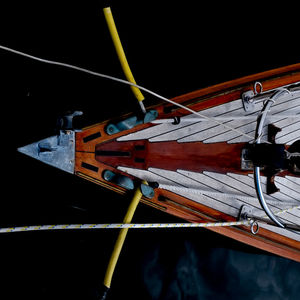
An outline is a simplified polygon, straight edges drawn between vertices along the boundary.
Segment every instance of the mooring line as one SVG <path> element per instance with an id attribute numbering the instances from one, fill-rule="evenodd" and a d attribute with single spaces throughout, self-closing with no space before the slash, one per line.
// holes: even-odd
<path id="1" fill-rule="evenodd" d="M 132 223 L 128 224 L 120 223 L 94 224 L 71 224 L 49 225 L 42 225 L 24 226 L 16 227 L 0 228 L 0 233 L 26 232 L 32 231 L 61 230 L 83 230 L 90 229 L 88 230 L 101 229 L 117 229 L 128 228 L 133 229 L 168 228 L 190 228 L 213 227 L 217 227 L 240 226 L 248 226 L 251 224 L 251 220 L 246 220 L 242 221 L 219 222 L 197 223 Z"/>

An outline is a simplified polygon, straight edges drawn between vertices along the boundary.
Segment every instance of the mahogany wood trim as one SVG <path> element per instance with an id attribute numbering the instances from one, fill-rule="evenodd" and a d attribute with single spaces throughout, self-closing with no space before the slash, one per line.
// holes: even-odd
<path id="1" fill-rule="evenodd" d="M 191 222 L 199 222 L 205 220 L 210 221 L 214 220 L 233 221 L 234 218 L 211 208 L 178 195 L 172 192 L 160 189 L 157 189 L 154 199 L 148 200 L 142 200 L 148 204 L 151 202 L 154 207 L 163 211 Z M 125 190 L 110 183 L 108 183 L 103 180 L 101 175 L 104 169 L 109 169 L 124 174 L 124 173 L 109 166 L 101 163 L 95 160 L 95 155 L 92 153 L 80 153 L 80 157 L 76 158 L 76 171 L 78 175 L 106 187 L 110 186 L 111 189 L 125 194 Z M 261 249 L 280 255 L 281 248 L 289 247 L 295 250 L 291 251 L 294 253 L 296 249 L 300 250 L 300 243 L 296 241 L 261 228 L 259 234 L 254 238 L 262 237 L 264 241 L 272 241 L 272 247 L 266 242 L 264 248 L 261 243 Z M 82 168 L 80 163 L 82 160 L 98 167 L 98 172 L 96 172 Z M 252 235 L 246 235 L 249 237 L 241 239 L 239 234 L 237 239 L 256 247 Z M 295 254 L 289 257 L 284 251 L 284 256 L 296 260 L 300 262 L 300 251 L 297 257 L 295 258 Z M 248 234 L 250 232 L 248 228 L 245 227 L 243 231 Z M 232 231 L 222 231 L 226 236 Z M 165 197 L 166 201 L 159 201 L 160 197 Z M 230 236 L 229 237 L 235 238 L 236 235 Z M 275 245 L 279 245 L 277 251 Z"/>
<path id="2" fill-rule="evenodd" d="M 172 100 L 176 102 L 184 103 L 193 109 L 198 110 L 206 109 L 218 105 L 232 101 L 240 98 L 242 92 L 253 88 L 253 83 L 257 80 L 261 80 L 262 84 L 263 82 L 264 92 L 282 85 L 285 85 L 300 81 L 300 63 L 294 65 L 244 77 L 242 78 L 230 81 L 173 98 Z M 101 143 L 108 140 L 115 139 L 119 137 L 133 132 L 139 129 L 139 130 L 154 126 L 153 124 L 142 124 L 135 128 L 121 132 L 112 136 L 106 134 L 105 128 L 109 121 L 104 121 L 104 122 L 93 125 L 83 129 L 82 131 L 76 133 L 76 151 L 88 151 L 93 152 L 96 144 Z M 159 104 L 152 107 L 157 110 L 160 118 L 166 118 L 180 115 L 183 116 L 189 113 L 181 108 L 169 113 L 164 113 L 164 108 L 169 106 Z M 100 131 L 101 137 L 86 143 L 82 142 L 84 138 Z M 278 76 L 276 77 L 266 78 L 263 76 Z M 291 71 L 295 72 L 292 74 L 285 74 Z"/>
<path id="3" fill-rule="evenodd" d="M 246 143 L 229 144 L 225 142 L 217 143 L 213 145 L 200 142 L 178 143 L 174 141 L 158 142 L 150 142 L 146 140 L 134 141 L 118 142 L 114 140 L 109 142 L 96 145 L 96 160 L 115 167 L 119 166 L 130 167 L 147 170 L 149 167 L 169 170 L 174 171 L 178 169 L 183 169 L 196 172 L 213 171 L 223 173 L 229 172 L 242 173 L 246 173 L 240 170 L 241 164 L 240 158 L 242 149 L 245 147 Z M 135 150 L 137 146 L 143 150 Z M 124 153 L 124 157 L 118 154 Z M 233 160 L 233 157 L 238 158 Z M 105 155 L 110 153 L 112 155 Z"/>
<path id="4" fill-rule="evenodd" d="M 255 81 L 262 80 L 263 84 L 264 90 L 268 90 L 274 88 L 272 83 L 275 81 L 278 82 L 279 79 L 282 84 L 287 80 L 290 80 L 291 75 L 295 75 L 295 82 L 299 80 L 299 74 L 297 75 L 300 71 L 300 63 L 295 64 L 270 70 L 242 77 L 218 84 L 205 88 L 194 91 L 183 95 L 178 96 L 172 99 L 173 101 L 180 102 L 201 97 L 207 95 L 222 91 L 223 90 L 229 90 L 233 88 L 233 87 L 241 89 L 244 88 L 253 88 L 253 86 L 248 84 L 253 84 Z M 280 79 L 275 77 L 283 77 Z"/>
<path id="5" fill-rule="evenodd" d="M 259 80 L 263 83 L 264 91 L 270 90 L 282 85 L 285 85 L 300 81 L 300 64 L 293 65 L 244 77 L 219 84 L 180 96 L 173 98 L 174 101 L 183 103 L 196 110 L 206 109 L 211 107 L 235 100 L 240 98 L 242 92 L 251 89 L 254 82 Z M 75 170 L 76 174 L 84 178 L 120 193 L 125 193 L 125 190 L 113 184 L 105 182 L 102 178 L 102 174 L 103 170 L 108 169 L 121 174 L 125 174 L 107 163 L 96 160 L 95 153 L 95 145 L 105 142 L 111 141 L 123 135 L 152 126 L 152 124 L 144 124 L 132 129 L 110 136 L 105 133 L 105 128 L 109 121 L 106 121 L 86 128 L 81 132 L 76 132 L 76 147 Z M 219 220 L 229 221 L 234 220 L 232 217 L 204 205 L 185 198 L 174 193 L 165 190 L 157 189 L 154 198 L 150 200 L 143 198 L 142 202 L 173 215 L 192 222 Z M 283 236 L 262 228 L 256 236 L 252 235 L 247 227 L 235 228 L 209 228 L 214 231 L 253 246 L 300 262 L 300 243 L 287 237 Z M 166 105 L 160 104 L 153 106 L 159 113 L 160 118 L 165 118 L 177 115 L 184 115 L 188 113 L 181 109 L 177 109 L 168 113 L 163 112 Z M 85 168 L 81 162 L 97 167 L 97 171 Z M 84 138 L 96 133 L 100 133 L 95 139 L 89 140 Z M 164 197 L 165 201 L 161 201 Z"/>

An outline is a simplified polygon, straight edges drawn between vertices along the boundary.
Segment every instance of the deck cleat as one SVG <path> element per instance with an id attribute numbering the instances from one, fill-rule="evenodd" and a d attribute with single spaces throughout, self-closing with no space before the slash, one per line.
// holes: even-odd
<path id="1" fill-rule="evenodd" d="M 148 123 L 156 119 L 159 113 L 155 110 L 149 110 L 143 117 L 143 119 L 139 119 L 137 116 L 133 116 L 126 119 L 115 124 L 111 123 L 107 125 L 106 130 L 107 135 L 111 135 L 127 130 L 134 128 L 135 126 Z"/>
<path id="2" fill-rule="evenodd" d="M 126 189 L 127 190 L 133 190 L 134 188 L 134 184 L 133 180 L 128 177 L 123 175 L 117 174 L 109 170 L 105 170 L 102 175 L 104 180 L 115 184 Z"/>
<path id="3" fill-rule="evenodd" d="M 144 197 L 145 196 L 147 198 L 152 199 L 154 196 L 154 188 L 149 185 L 147 185 L 143 183 L 142 183 L 140 187 L 141 191 Z"/>

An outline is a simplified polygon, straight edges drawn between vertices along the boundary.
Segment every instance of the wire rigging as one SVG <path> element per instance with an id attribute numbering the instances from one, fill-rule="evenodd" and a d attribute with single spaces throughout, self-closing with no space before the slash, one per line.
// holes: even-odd
<path id="1" fill-rule="evenodd" d="M 253 136 L 247 134 L 239 130 L 221 122 L 213 118 L 206 116 L 183 105 L 173 101 L 150 90 L 144 87 L 128 81 L 112 76 L 101 73 L 84 68 L 76 66 L 71 64 L 45 59 L 28 54 L 8 47 L 0 45 L 0 49 L 19 55 L 23 56 L 30 59 L 45 63 L 64 67 L 86 73 L 91 75 L 100 77 L 128 85 L 135 87 L 157 98 L 188 111 L 193 114 L 210 121 L 212 121 L 226 128 L 236 132 L 239 134 L 248 138 L 250 138 L 251 141 L 254 140 Z"/>

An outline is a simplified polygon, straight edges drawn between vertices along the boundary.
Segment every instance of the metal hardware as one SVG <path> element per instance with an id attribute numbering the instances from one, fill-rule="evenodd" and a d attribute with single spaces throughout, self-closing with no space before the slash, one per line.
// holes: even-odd
<path id="1" fill-rule="evenodd" d="M 242 148 L 241 159 L 241 170 L 253 170 L 253 164 L 252 160 L 249 159 L 249 149 L 245 149 L 247 148 L 243 149 Z"/>
<path id="2" fill-rule="evenodd" d="M 262 93 L 263 91 L 263 87 L 261 83 L 259 82 L 255 82 L 254 85 L 254 94 L 257 95 Z M 260 90 L 258 92 L 257 87 L 258 85 Z"/>
<path id="3" fill-rule="evenodd" d="M 260 179 L 260 169 L 259 167 L 255 167 L 254 170 L 254 177 L 255 187 L 258 199 L 261 205 L 261 206 L 269 218 L 276 224 L 280 227 L 285 228 L 285 225 L 278 220 L 278 219 L 269 208 L 264 198 L 264 196 L 262 190 Z"/>
<path id="4" fill-rule="evenodd" d="M 255 93 L 251 90 L 244 92 L 242 95 L 243 106 L 245 111 L 247 112 L 251 112 L 253 111 L 255 106 L 254 99 L 253 100 Z"/>
<path id="5" fill-rule="evenodd" d="M 75 132 L 71 130 L 65 131 L 61 130 L 58 135 L 47 138 L 42 140 L 17 149 L 20 152 L 45 163 L 70 173 L 74 174 L 75 146 Z"/>
<path id="6" fill-rule="evenodd" d="M 251 224 L 251 228 L 250 226 L 251 232 L 254 236 L 255 235 L 258 233 L 259 229 L 260 228 L 258 223 L 257 221 L 253 221 Z"/>
<path id="7" fill-rule="evenodd" d="M 143 122 L 144 124 L 154 121 L 158 116 L 158 112 L 155 110 L 151 110 L 147 112 L 144 116 Z"/>
<path id="8" fill-rule="evenodd" d="M 277 226 L 273 221 L 266 217 L 261 217 L 253 215 L 251 214 L 253 213 L 249 212 L 243 215 L 248 217 L 247 218 L 251 220 L 251 222 L 258 222 L 266 224 L 273 226 Z M 285 229 L 289 230 L 300 231 L 300 226 L 295 224 L 283 224 L 285 225 Z M 246 220 L 242 218 L 241 218 L 240 220 Z"/>
<path id="9" fill-rule="evenodd" d="M 102 175 L 103 179 L 109 182 L 111 182 L 117 185 L 126 189 L 127 190 L 133 190 L 135 187 L 134 181 L 130 178 L 124 175 L 118 174 L 115 173 L 109 170 L 105 170 Z M 145 197 L 150 199 L 154 197 L 154 186 L 141 183 L 140 188 L 141 192 Z"/>
<path id="10" fill-rule="evenodd" d="M 238 221 L 245 221 L 249 220 L 251 223 L 250 222 L 251 227 L 251 231 L 253 234 L 257 234 L 259 230 L 259 226 L 260 227 L 258 222 L 270 225 L 272 226 L 276 226 L 273 221 L 266 217 L 258 216 L 253 215 L 253 207 L 246 205 L 242 205 L 239 212 Z M 300 226 L 295 224 L 284 224 L 285 228 L 289 230 L 300 231 Z M 276 212 L 279 213 L 281 212 Z"/>
<path id="11" fill-rule="evenodd" d="M 242 98 L 244 110 L 247 112 L 251 112 L 254 111 L 255 105 L 256 102 L 254 100 L 255 96 L 256 96 L 262 93 L 263 89 L 263 87 L 261 83 L 259 82 L 255 82 L 254 85 L 253 90 L 251 90 L 247 91 L 242 94 Z M 259 86 L 259 91 L 258 89 Z"/>
<path id="12" fill-rule="evenodd" d="M 60 130 L 73 130 L 73 119 L 74 117 L 82 115 L 84 113 L 81 111 L 75 111 L 72 113 L 70 113 L 60 118 L 59 118 L 57 123 Z"/>
<path id="13" fill-rule="evenodd" d="M 269 218 L 278 226 L 282 228 L 286 228 L 286 225 L 281 222 L 273 213 L 268 206 L 264 198 L 260 180 L 260 167 L 254 166 L 254 182 L 257 196 L 261 206 Z M 276 99 L 280 97 L 286 93 L 291 93 L 287 88 L 281 88 L 274 92 L 267 100 L 262 111 L 258 121 L 256 132 L 256 139 L 253 143 L 260 144 L 261 137 L 264 124 L 267 114 L 271 106 L 276 100 Z M 262 92 L 262 85 L 259 83 L 255 83 L 254 87 L 254 91 L 252 91 L 253 97 L 246 100 L 246 104 L 250 102 L 251 106 L 254 102 L 253 98 L 255 94 L 258 94 Z M 249 160 L 247 158 L 247 150 L 243 150 L 241 160 L 241 168 L 247 169 L 248 166 L 250 166 Z M 257 91 L 258 84 L 260 87 L 260 92 Z M 249 96 L 251 91 L 247 91 L 248 94 Z M 245 104 L 244 106 L 246 111 Z M 244 97 L 245 99 L 245 92 Z"/>
<path id="14" fill-rule="evenodd" d="M 123 175 L 117 174 L 109 170 L 105 170 L 102 175 L 104 180 L 111 182 L 115 184 L 128 190 L 133 190 L 134 188 L 134 184 L 132 179 L 128 177 Z"/>
<path id="15" fill-rule="evenodd" d="M 259 230 L 259 226 L 257 221 L 252 218 L 253 208 L 253 207 L 245 205 L 242 205 L 240 210 L 238 220 L 241 221 L 246 221 L 250 219 L 248 218 L 251 218 L 250 223 L 250 229 L 252 234 L 257 234 Z"/>
<path id="16" fill-rule="evenodd" d="M 179 116 L 175 116 L 174 119 L 173 123 L 171 124 L 176 125 L 180 124 L 181 120 L 181 117 Z"/>
<path id="17" fill-rule="evenodd" d="M 150 186 L 145 184 L 141 184 L 140 188 L 143 195 L 144 196 L 151 199 L 152 198 L 154 197 L 154 191 L 153 187 Z"/>
<path id="18" fill-rule="evenodd" d="M 269 100 L 268 99 L 273 96 L 278 92 L 278 88 L 277 90 L 275 89 L 263 92 L 263 85 L 259 82 L 255 82 L 253 88 L 253 90 L 251 90 L 244 92 L 241 96 L 244 109 L 247 112 L 252 112 L 254 109 L 257 102 L 263 99 Z M 284 90 L 290 92 L 299 92 L 300 90 L 300 83 L 298 82 L 296 83 L 290 84 L 285 86 L 285 87 L 279 89 L 280 90 Z"/>
<path id="19" fill-rule="evenodd" d="M 240 210 L 238 220 L 241 221 L 246 220 L 252 215 L 253 211 L 253 207 L 245 205 L 242 205 Z"/>
<path id="20" fill-rule="evenodd" d="M 137 122 L 137 117 L 135 116 L 127 119 L 116 124 L 108 124 L 108 126 L 106 128 L 106 132 L 108 135 L 112 135 L 120 132 L 126 130 L 128 130 L 138 125 Z M 141 124 L 141 123 L 142 122 L 138 123 Z"/>
<path id="21" fill-rule="evenodd" d="M 263 208 L 269 218 L 276 224 L 281 228 L 285 228 L 285 226 L 273 213 L 269 208 L 264 198 L 260 180 L 260 168 L 258 167 L 254 167 L 254 180 L 257 196 L 262 208 Z M 260 142 L 262 131 L 266 117 L 267 114 L 271 106 L 275 101 L 278 98 L 284 93 L 288 93 L 290 92 L 286 89 L 281 89 L 271 96 L 265 105 L 258 123 L 256 133 L 256 138 L 255 143 L 259 145 Z"/>
<path id="22" fill-rule="evenodd" d="M 52 145 L 48 142 L 40 142 L 38 145 L 38 150 L 39 154 L 42 152 L 50 152 L 58 150 L 56 149 L 58 148 Z"/>
<path id="23" fill-rule="evenodd" d="M 119 122 L 116 124 L 109 124 L 106 128 L 106 132 L 108 135 L 112 135 L 120 132 L 123 131 L 131 129 L 138 125 L 143 124 L 145 124 L 151 122 L 157 118 L 158 114 L 159 113 L 155 110 L 149 110 L 144 116 L 142 120 L 139 120 L 137 116 L 135 116 L 131 117 Z"/>

